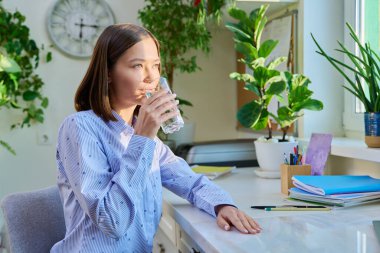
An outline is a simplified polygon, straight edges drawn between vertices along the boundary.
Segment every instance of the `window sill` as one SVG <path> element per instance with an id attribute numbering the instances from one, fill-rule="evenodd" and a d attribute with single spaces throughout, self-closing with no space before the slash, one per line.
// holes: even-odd
<path id="1" fill-rule="evenodd" d="M 345 138 L 339 137 L 334 137 L 332 142 L 331 149 L 331 155 L 350 158 L 358 159 L 375 162 L 380 162 L 380 148 L 368 148 L 365 143 L 364 140 L 360 139 Z M 301 145 L 308 145 L 309 140 L 301 139 L 299 141 Z"/>

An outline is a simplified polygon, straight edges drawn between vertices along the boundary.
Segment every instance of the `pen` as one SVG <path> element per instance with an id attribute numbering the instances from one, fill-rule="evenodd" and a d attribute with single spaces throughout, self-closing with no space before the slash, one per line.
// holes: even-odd
<path id="1" fill-rule="evenodd" d="M 266 211 L 329 211 L 332 209 L 328 207 L 269 207 L 264 209 Z"/>
<path id="2" fill-rule="evenodd" d="M 251 206 L 251 208 L 258 209 L 263 209 L 263 210 L 267 208 L 327 208 L 324 206 L 318 206 L 302 205 L 282 205 L 278 206 L 272 205 L 260 205 L 256 206 Z"/>

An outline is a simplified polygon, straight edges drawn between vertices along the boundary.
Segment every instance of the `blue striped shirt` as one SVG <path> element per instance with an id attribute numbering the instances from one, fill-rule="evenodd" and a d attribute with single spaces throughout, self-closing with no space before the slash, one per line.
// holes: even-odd
<path id="1" fill-rule="evenodd" d="M 118 121 L 104 121 L 91 110 L 73 113 L 65 119 L 60 128 L 58 140 L 56 157 L 58 169 L 58 177 L 57 181 L 63 206 L 66 228 L 65 238 L 55 244 L 51 250 L 52 253 L 102 252 L 106 253 L 119 252 L 152 252 L 153 238 L 157 230 L 162 210 L 162 185 L 181 197 L 186 199 L 192 204 L 215 217 L 215 206 L 221 204 L 233 204 L 231 197 L 223 190 L 211 182 L 204 176 L 194 173 L 183 159 L 174 155 L 171 150 L 157 138 L 152 139 L 134 134 L 134 129 L 129 125 L 114 111 L 112 112 Z"/>

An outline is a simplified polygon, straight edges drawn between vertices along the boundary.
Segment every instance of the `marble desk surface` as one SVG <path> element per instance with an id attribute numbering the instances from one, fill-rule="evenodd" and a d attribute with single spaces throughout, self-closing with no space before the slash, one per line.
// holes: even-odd
<path id="1" fill-rule="evenodd" d="M 234 228 L 229 232 L 221 230 L 217 225 L 214 218 L 206 213 L 194 207 L 185 200 L 165 189 L 163 193 L 163 202 L 164 208 L 175 220 L 188 235 L 207 253 L 216 252 L 226 253 L 231 252 L 253 252 L 280 253 L 285 252 L 330 253 L 347 252 L 365 253 L 380 252 L 380 244 L 375 235 L 371 220 L 380 220 L 380 202 L 347 208 L 335 208 L 331 211 L 290 211 L 286 212 L 257 210 L 249 207 L 253 205 L 277 205 L 297 203 L 289 200 L 280 191 L 280 179 L 265 179 L 255 176 L 254 172 L 255 168 L 238 168 L 230 174 L 225 175 L 213 181 L 230 193 L 238 207 L 259 222 L 263 230 L 260 234 L 254 235 L 241 234 Z"/>

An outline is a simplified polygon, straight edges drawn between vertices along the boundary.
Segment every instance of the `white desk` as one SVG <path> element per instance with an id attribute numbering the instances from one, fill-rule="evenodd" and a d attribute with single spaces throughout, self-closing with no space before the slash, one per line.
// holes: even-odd
<path id="1" fill-rule="evenodd" d="M 215 251 L 224 253 L 231 252 L 272 252 L 276 253 L 285 252 L 330 253 L 345 252 L 364 252 L 357 250 L 358 244 L 363 242 L 357 240 L 359 232 L 361 240 L 364 232 L 366 239 L 366 253 L 380 252 L 380 244 L 377 240 L 372 225 L 372 220 L 380 220 L 380 203 L 341 209 L 337 209 L 327 212 L 268 212 L 261 210 L 250 209 L 250 205 L 277 205 L 291 202 L 285 199 L 285 195 L 280 194 L 280 179 L 262 179 L 255 176 L 253 172 L 254 168 L 241 168 L 234 172 L 213 181 L 230 193 L 239 208 L 256 219 L 264 230 L 259 235 L 245 235 L 240 233 L 235 229 L 230 232 L 225 232 L 218 227 L 214 218 L 194 207 L 168 190 L 164 190 L 163 216 L 160 225 L 160 231 L 165 233 L 177 248 L 182 252 L 186 252 L 181 245 L 181 241 L 190 245 L 187 249 L 194 247 L 198 251 L 210 253 Z M 171 235 L 171 231 L 177 233 Z"/>

